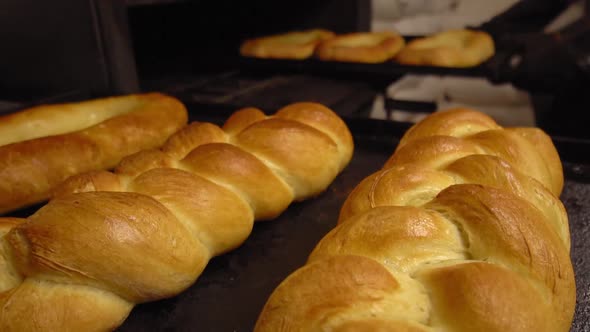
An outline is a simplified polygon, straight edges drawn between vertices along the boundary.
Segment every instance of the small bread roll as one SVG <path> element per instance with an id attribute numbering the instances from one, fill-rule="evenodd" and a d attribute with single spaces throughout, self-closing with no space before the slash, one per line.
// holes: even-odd
<path id="1" fill-rule="evenodd" d="M 460 30 L 451 30 L 422 38 L 418 38 L 408 42 L 407 46 L 398 53 L 395 60 L 401 64 L 459 68 L 464 67 L 472 67 L 477 66 L 489 59 L 495 52 L 494 42 L 491 36 L 485 32 L 462 29 Z"/>
<path id="2" fill-rule="evenodd" d="M 322 42 L 317 49 L 317 56 L 320 60 L 329 61 L 353 62 L 368 63 L 379 63 L 387 61 L 396 55 L 403 47 L 405 43 L 404 38 L 394 32 L 386 31 L 384 32 L 361 32 L 345 34 Z"/>
<path id="3" fill-rule="evenodd" d="M 291 59 L 300 60 L 308 58 L 313 55 L 316 47 L 321 41 L 329 39 L 333 37 L 335 33 L 321 29 L 311 29 L 313 30 L 296 31 L 253 39 L 246 40 L 242 45 L 240 49 L 240 54 L 244 56 L 260 58 Z"/>

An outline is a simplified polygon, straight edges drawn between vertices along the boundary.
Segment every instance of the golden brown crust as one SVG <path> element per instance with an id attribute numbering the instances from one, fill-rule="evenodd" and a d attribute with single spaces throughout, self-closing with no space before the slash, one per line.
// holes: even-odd
<path id="1" fill-rule="evenodd" d="M 316 52 L 317 57 L 321 60 L 328 61 L 355 62 L 366 63 L 379 63 L 387 61 L 393 57 L 404 47 L 405 41 L 398 33 L 388 31 L 382 32 L 359 32 L 340 35 L 322 42 L 318 46 Z"/>
<path id="2" fill-rule="evenodd" d="M 214 124 L 208 123 L 193 122 L 183 128 L 168 139 L 161 149 L 163 153 L 176 160 L 183 158 L 195 147 L 205 144 L 217 142 L 221 143 L 227 141 L 227 134 L 220 128 Z M 145 153 L 144 151 L 139 153 Z"/>
<path id="3" fill-rule="evenodd" d="M 401 320 L 391 320 L 381 319 L 383 320 L 369 318 L 367 319 L 361 319 L 354 321 L 345 321 L 340 325 L 334 326 L 332 331 L 339 332 L 427 332 L 432 330 L 423 325 Z"/>
<path id="4" fill-rule="evenodd" d="M 460 108 L 435 113 L 409 129 L 407 133 L 401 140 L 396 152 L 386 163 L 384 169 L 391 165 L 418 162 L 422 165 L 427 165 L 431 168 L 438 168 L 443 167 L 460 158 L 474 154 L 486 154 L 496 156 L 504 160 L 517 170 L 536 179 L 549 189 L 555 196 L 559 196 L 563 187 L 563 172 L 559 156 L 549 136 L 537 128 L 502 128 L 485 114 L 468 109 Z"/>
<path id="5" fill-rule="evenodd" d="M 222 128 L 227 134 L 231 135 L 235 135 L 237 134 L 256 122 L 263 120 L 267 117 L 260 109 L 252 107 L 247 107 L 237 111 L 230 116 L 224 124 Z"/>
<path id="6" fill-rule="evenodd" d="M 50 191 L 69 176 L 89 171 L 107 169 L 113 167 L 124 157 L 141 150 L 160 146 L 172 134 L 186 124 L 187 114 L 185 107 L 176 99 L 156 93 L 146 94 L 107 98 L 71 104 L 40 106 L 11 115 L 0 118 L 0 126 L 3 134 L 9 135 L 12 131 L 16 132 L 15 136 L 24 139 L 23 141 L 5 140 L 7 144 L 0 146 L 0 214 L 49 199 Z"/>
<path id="7" fill-rule="evenodd" d="M 430 201 L 440 192 L 451 185 L 469 183 L 484 185 L 502 189 L 531 202 L 548 217 L 549 226 L 553 228 L 562 238 L 567 249 L 570 247 L 569 237 L 569 227 L 566 213 L 562 203 L 544 186 L 540 182 L 517 170 L 505 161 L 495 156 L 479 154 L 474 154 L 458 158 L 447 166 L 436 170 L 424 167 L 415 163 L 395 165 L 377 172 L 363 180 L 351 193 L 341 208 L 339 223 L 357 214 L 379 206 L 420 206 Z"/>
<path id="8" fill-rule="evenodd" d="M 72 283 L 90 286 L 109 291 L 132 302 L 143 302 L 150 298 L 160 298 L 168 297 L 186 287 L 186 283 L 204 268 L 208 258 L 205 251 L 193 249 L 204 246 L 196 239 L 186 235 L 186 230 L 173 214 L 154 198 L 136 193 L 88 192 L 81 194 L 68 195 L 54 199 L 29 218 L 26 223 L 13 229 L 6 237 L 11 249 L 12 262 L 23 276 L 44 276 L 40 279 L 66 284 Z M 175 245 L 163 251 L 156 243 L 174 243 Z M 108 234 L 116 239 L 96 238 L 98 234 Z M 163 278 L 170 279 L 168 283 L 162 283 Z M 134 287 L 127 285 L 132 279 Z M 132 243 L 143 243 L 133 247 Z M 117 227 L 124 227 L 119 233 Z M 109 243 L 107 249 L 105 241 Z"/>
<path id="9" fill-rule="evenodd" d="M 308 264 L 288 277 L 275 291 L 268 300 L 255 327 L 255 331 L 325 331 L 335 327 L 344 325 L 349 319 L 354 321 L 382 318 L 384 313 L 389 313 L 393 317 L 403 321 L 415 318 L 425 319 L 429 308 L 425 307 L 427 296 L 423 291 L 411 289 L 399 282 L 414 284 L 410 279 L 399 279 L 379 263 L 366 257 L 351 255 L 339 255 Z"/>
<path id="10" fill-rule="evenodd" d="M 433 136 L 443 136 L 462 137 L 472 135 L 484 131 L 501 128 L 491 117 L 483 113 L 474 111 L 467 108 L 455 108 L 441 112 L 437 112 L 433 113 L 409 129 L 403 136 L 396 149 L 397 151 L 409 142 L 421 138 Z"/>
<path id="11" fill-rule="evenodd" d="M 285 119 L 297 121 L 313 127 L 327 134 L 332 140 L 336 142 L 340 154 L 344 156 L 343 161 L 347 162 L 352 158 L 353 150 L 353 140 L 349 130 L 344 122 L 340 121 L 333 121 L 331 115 L 332 111 L 325 106 L 310 102 L 298 102 L 286 106 L 282 108 L 277 112 L 277 116 Z M 344 167 L 344 164 L 339 167 Z"/>
<path id="12" fill-rule="evenodd" d="M 4 235 L 13 228 L 22 223 L 26 221 L 27 220 L 23 218 L 11 217 L 4 217 L 0 218 L 0 236 Z"/>
<path id="13" fill-rule="evenodd" d="M 461 30 L 453 30 L 447 31 L 430 36 L 411 40 L 397 55 L 395 60 L 400 63 L 410 65 L 422 65 L 444 67 L 471 67 L 476 66 L 484 62 L 495 53 L 494 42 L 491 36 L 485 32 L 463 29 Z"/>
<path id="14" fill-rule="evenodd" d="M 192 172 L 201 176 L 215 181 L 231 188 L 242 196 L 248 198 L 248 202 L 252 208 L 256 220 L 268 220 L 276 217 L 285 210 L 292 200 L 294 195 L 291 188 L 280 178 L 276 177 L 272 171 L 259 159 L 244 150 L 233 145 L 221 143 L 213 143 L 197 147 L 183 160 L 183 165 Z M 232 160 L 231 164 L 227 164 L 227 160 Z M 263 183 L 267 185 L 259 185 Z"/>
<path id="15" fill-rule="evenodd" d="M 318 43 L 322 41 L 333 37 L 335 33 L 322 29 L 313 29 L 302 31 L 295 31 L 286 33 L 246 40 L 240 47 L 240 54 L 244 56 L 263 58 L 288 59 L 294 59 L 299 60 L 308 58 L 312 56 Z"/>
<path id="16" fill-rule="evenodd" d="M 321 131 L 298 122 L 276 118 L 253 124 L 235 137 L 235 144 L 251 153 L 259 158 L 280 169 L 290 169 L 289 173 L 283 175 L 284 181 L 292 188 L 296 197 L 303 199 L 320 194 L 317 189 L 326 187 L 340 170 L 340 162 L 337 144 L 327 135 Z M 277 137 L 288 136 L 290 140 L 270 139 L 270 135 L 277 132 L 282 133 Z M 323 151 L 322 156 L 318 155 L 317 151 Z"/>
<path id="17" fill-rule="evenodd" d="M 561 189 L 563 175 L 559 158 L 549 138 L 539 130 L 525 128 L 503 129 L 487 116 L 465 109 L 433 114 L 410 129 L 402 139 L 398 148 L 383 169 L 364 179 L 351 193 L 342 207 L 338 225 L 317 244 L 306 265 L 284 280 L 270 297 L 259 318 L 256 331 L 358 330 L 403 331 L 568 331 L 572 322 L 576 298 L 574 273 L 569 256 L 570 238 L 566 211 L 557 197 Z M 392 276 L 398 285 L 368 299 L 347 298 L 349 293 L 360 294 L 373 290 L 377 282 L 367 277 L 366 270 L 380 276 L 380 281 Z M 347 278 L 354 280 L 354 287 L 349 287 Z M 312 291 L 313 296 L 296 297 Z"/>
<path id="18" fill-rule="evenodd" d="M 51 191 L 51 198 L 63 196 L 70 193 L 88 192 L 95 191 L 120 191 L 121 185 L 120 179 L 112 173 L 107 171 L 90 171 L 90 172 L 79 174 L 68 179 Z"/>
<path id="19" fill-rule="evenodd" d="M 18 219 L 0 220 L 0 225 L 7 229 L 13 227 L 0 241 L 0 306 L 0 331 L 30 330 L 35 324 L 54 331 L 91 331 L 112 329 L 119 325 L 135 304 L 172 296 L 191 286 L 211 258 L 239 246 L 250 234 L 255 218 L 269 219 L 284 211 L 290 203 L 322 192 L 350 160 L 353 148 L 350 134 L 343 122 L 334 112 L 319 104 L 302 103 L 288 106 L 273 116 L 266 116 L 259 110 L 251 108 L 236 112 L 222 128 L 210 123 L 194 123 L 177 132 L 159 149 L 145 150 L 125 158 L 113 172 L 99 171 L 77 175 L 66 180 L 53 199 L 24 222 Z M 31 307 L 26 320 L 21 319 L 26 307 Z M 96 307 L 88 308 L 89 303 L 96 303 Z"/>
<path id="20" fill-rule="evenodd" d="M 537 152 L 545 162 L 547 174 L 551 184 L 544 184 L 557 196 L 559 196 L 563 188 L 564 181 L 563 174 L 563 170 L 558 152 L 553 144 L 551 137 L 549 136 L 539 128 L 526 128 L 519 127 L 515 128 L 507 128 L 507 130 L 523 138 L 532 146 L 534 146 Z"/>
<path id="21" fill-rule="evenodd" d="M 112 331 L 123 322 L 133 307 L 131 303 L 109 293 L 89 287 L 77 285 L 55 283 L 47 281 L 31 280 L 26 280 L 21 287 L 0 294 L 0 330 L 5 331 L 38 331 L 42 332 L 65 331 L 71 332 L 78 331 Z M 35 297 L 25 296 L 24 300 L 12 301 L 34 291 Z M 68 303 L 62 308 L 56 307 L 54 303 Z M 70 326 L 64 328 L 63 321 L 71 322 Z"/>
<path id="22" fill-rule="evenodd" d="M 444 326 L 447 330 L 461 332 L 478 331 L 569 331 L 569 324 L 564 324 L 554 319 L 559 317 L 547 302 L 547 298 L 543 297 L 527 279 L 499 265 L 482 262 L 469 262 L 467 263 L 440 267 L 434 266 L 421 272 L 418 277 L 430 291 L 433 299 L 433 313 L 431 320 L 433 326 Z"/>
<path id="23" fill-rule="evenodd" d="M 415 207 L 385 206 L 379 206 L 356 215 L 333 230 L 320 241 L 309 257 L 309 261 L 315 261 L 329 256 L 346 254 L 363 256 L 372 258 L 393 269 L 408 273 L 412 272 L 424 264 L 434 260 L 451 260 L 464 258 L 464 249 L 461 243 L 461 235 L 453 225 L 436 213 Z"/>

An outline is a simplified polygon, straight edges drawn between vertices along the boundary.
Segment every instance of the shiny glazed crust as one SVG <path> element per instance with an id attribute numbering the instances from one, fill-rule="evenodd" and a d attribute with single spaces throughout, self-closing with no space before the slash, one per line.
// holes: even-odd
<path id="1" fill-rule="evenodd" d="M 271 295 L 257 321 L 256 331 L 561 331 L 570 331 L 576 299 L 574 274 L 569 255 L 570 242 L 567 215 L 558 197 L 563 185 L 561 162 L 550 138 L 537 128 L 502 128 L 486 115 L 466 108 L 434 113 L 411 128 L 404 136 L 395 152 L 381 170 L 363 180 L 350 194 L 342 208 L 338 225 L 321 240 L 311 254 L 307 263 L 284 280 Z"/>
<path id="2" fill-rule="evenodd" d="M 187 113 L 184 105 L 174 98 L 157 93 L 151 93 L 99 99 L 76 103 L 39 106 L 16 113 L 0 117 L 0 213 L 6 212 L 44 201 L 49 198 L 50 192 L 54 187 L 71 175 L 94 170 L 100 170 L 112 168 L 124 157 L 142 150 L 159 146 L 171 135 L 187 123 Z"/>
<path id="3" fill-rule="evenodd" d="M 448 31 L 422 38 L 418 38 L 411 41 L 397 54 L 395 60 L 401 64 L 446 67 L 472 67 L 480 64 L 492 57 L 495 51 L 494 42 L 491 36 L 485 32 L 481 31 L 475 31 L 462 29 Z"/>
<path id="4" fill-rule="evenodd" d="M 326 40 L 319 44 L 316 52 L 318 59 L 326 61 L 356 62 L 365 63 L 379 63 L 387 61 L 396 55 L 403 47 L 405 43 L 403 37 L 393 32 L 362 32 L 339 35 L 334 38 Z"/>
<path id="5" fill-rule="evenodd" d="M 321 29 L 311 29 L 313 30 L 295 31 L 286 33 L 246 40 L 241 46 L 240 50 L 240 54 L 244 56 L 260 58 L 291 59 L 299 60 L 308 58 L 313 55 L 317 45 L 322 41 L 333 37 L 335 33 Z"/>
<path id="6" fill-rule="evenodd" d="M 267 220 L 276 217 L 292 202 L 310 198 L 324 191 L 351 159 L 353 148 L 352 137 L 344 122 L 328 108 L 314 103 L 297 103 L 285 107 L 271 117 L 254 108 L 247 108 L 234 113 L 221 128 L 211 123 L 192 123 L 171 136 L 160 149 L 146 150 L 125 158 L 112 172 L 97 171 L 70 177 L 54 194 L 54 198 L 28 219 L 0 219 L 0 234 L 6 233 L 0 240 L 0 331 L 99 331 L 112 330 L 121 324 L 135 304 L 174 296 L 188 287 L 195 281 L 211 258 L 239 246 L 250 235 L 254 220 Z"/>

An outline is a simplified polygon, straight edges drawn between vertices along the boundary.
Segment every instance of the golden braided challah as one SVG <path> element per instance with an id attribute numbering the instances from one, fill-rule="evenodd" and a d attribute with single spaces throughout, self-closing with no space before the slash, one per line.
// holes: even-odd
<path id="1" fill-rule="evenodd" d="M 465 109 L 457 109 L 433 114 L 411 128 L 404 136 L 395 152 L 382 169 L 364 180 L 353 190 L 342 207 L 338 225 L 321 240 L 311 254 L 307 263 L 284 280 L 269 298 L 257 322 L 256 331 L 569 331 L 575 305 L 575 281 L 569 254 L 569 236 L 567 216 L 558 196 L 563 186 L 561 162 L 551 140 L 540 129 L 524 128 L 503 129 L 485 114 Z"/>
<path id="2" fill-rule="evenodd" d="M 56 192 L 51 201 L 27 219 L 5 219 L 0 222 L 0 230 L 3 234 L 0 252 L 0 331 L 100 331 L 112 329 L 120 325 L 135 304 L 173 296 L 190 286 L 201 273 L 209 259 L 240 245 L 250 235 L 254 220 L 270 219 L 281 213 L 291 202 L 305 199 L 323 192 L 352 157 L 353 145 L 350 133 L 344 122 L 328 108 L 314 103 L 296 103 L 285 107 L 272 116 L 265 116 L 259 109 L 247 108 L 234 113 L 221 128 L 210 123 L 193 123 L 169 138 L 161 149 L 144 151 L 124 159 L 113 172 L 93 172 L 70 178 Z"/>

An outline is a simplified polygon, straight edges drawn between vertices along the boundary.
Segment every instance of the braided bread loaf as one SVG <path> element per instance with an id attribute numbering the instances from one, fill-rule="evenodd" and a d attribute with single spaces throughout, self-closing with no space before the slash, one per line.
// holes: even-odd
<path id="1" fill-rule="evenodd" d="M 295 103 L 280 110 L 273 116 L 267 117 L 259 109 L 247 108 L 234 113 L 221 128 L 210 123 L 193 123 L 172 136 L 161 149 L 144 151 L 124 159 L 113 172 L 93 172 L 70 178 L 55 194 L 51 201 L 26 220 L 5 219 L 0 230 L 7 233 L 2 239 L 0 263 L 0 331 L 99 331 L 113 329 L 123 321 L 135 304 L 170 297 L 189 287 L 201 273 L 210 258 L 239 246 L 250 235 L 254 220 L 271 219 L 281 213 L 294 200 L 302 200 L 321 193 L 347 164 L 352 156 L 353 142 L 345 123 L 327 107 L 313 103 Z"/>
<path id="2" fill-rule="evenodd" d="M 342 207 L 338 226 L 326 235 L 311 253 L 307 264 L 285 279 L 269 298 L 257 322 L 256 331 L 568 331 L 573 317 L 575 302 L 575 281 L 569 254 L 569 236 L 567 216 L 563 206 L 557 198 L 563 186 L 561 163 L 551 140 L 541 130 L 529 128 L 503 129 L 486 115 L 464 108 L 434 114 L 411 128 L 404 136 L 395 152 L 382 169 L 362 181 L 351 193 Z"/>
<path id="3" fill-rule="evenodd" d="M 54 188 L 70 176 L 88 171 L 109 169 L 115 167 L 124 157 L 145 149 L 150 149 L 160 146 L 174 133 L 187 124 L 187 112 L 185 106 L 175 98 L 158 93 L 147 93 L 96 99 L 82 102 L 63 104 L 43 105 L 0 117 L 0 214 L 46 201 Z"/>

